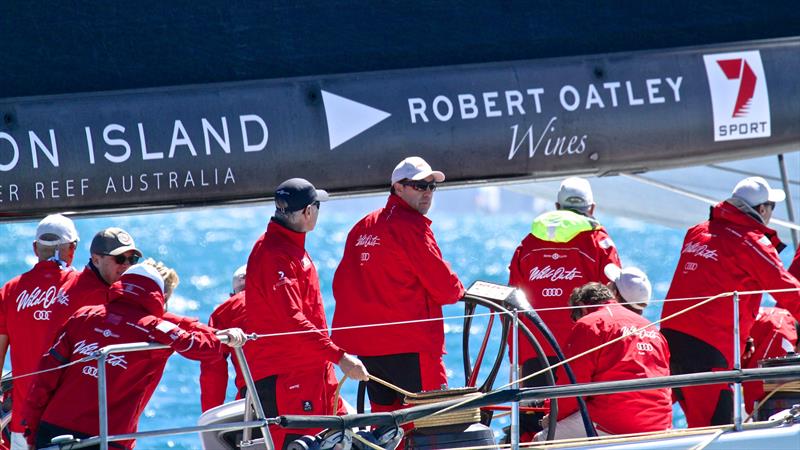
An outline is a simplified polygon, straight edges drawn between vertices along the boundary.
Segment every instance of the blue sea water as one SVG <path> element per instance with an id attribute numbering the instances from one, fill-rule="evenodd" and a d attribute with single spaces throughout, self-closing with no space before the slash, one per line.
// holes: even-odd
<path id="1" fill-rule="evenodd" d="M 181 282 L 168 306 L 170 310 L 206 320 L 215 306 L 228 297 L 232 272 L 245 262 L 253 243 L 264 230 L 272 209 L 269 205 L 259 206 L 212 208 L 152 214 L 75 219 L 81 238 L 74 265 L 81 269 L 89 257 L 89 244 L 94 232 L 109 226 L 119 226 L 130 232 L 145 255 L 160 260 L 179 271 Z M 517 202 L 515 208 L 504 208 L 498 214 L 479 211 L 469 203 L 470 197 L 446 191 L 437 194 L 437 205 L 429 215 L 433 222 L 433 229 L 445 258 L 467 286 L 477 280 L 505 283 L 508 275 L 507 266 L 515 247 L 529 231 L 530 223 L 536 212 L 526 202 Z M 600 211 L 598 215 L 615 241 L 624 265 L 636 265 L 648 273 L 654 287 L 654 299 L 664 298 L 676 263 L 684 231 L 625 219 L 605 216 Z M 383 205 L 385 196 L 335 201 L 323 204 L 317 228 L 307 237 L 307 247 L 318 268 L 329 323 L 335 308 L 330 285 L 340 258 L 347 233 L 354 223 L 368 212 Z M 198 376 L 199 364 L 174 355 L 168 363 L 162 380 L 139 423 L 142 430 L 194 425 L 200 413 Z M 4 281 L 29 269 L 36 261 L 31 249 L 36 222 L 0 224 L 0 280 Z M 462 319 L 445 321 L 447 349 L 445 360 L 451 387 L 464 386 L 461 352 Z M 197 449 L 201 446 L 196 434 L 138 440 L 137 449 Z M 472 331 L 473 356 L 482 337 L 486 321 L 477 319 Z M 356 383 L 348 380 L 341 394 L 354 405 Z M 656 320 L 660 312 L 660 304 L 654 302 L 644 313 L 649 320 Z M 445 307 L 445 316 L 457 316 L 463 314 L 463 304 Z M 495 385 L 506 384 L 509 371 L 504 367 Z M 496 347 L 499 337 L 496 329 L 491 341 Z M 679 413 L 676 417 L 676 426 L 685 426 Z M 497 428 L 508 423 L 501 419 L 496 422 Z M 234 390 L 231 386 L 227 396 L 232 399 Z"/>

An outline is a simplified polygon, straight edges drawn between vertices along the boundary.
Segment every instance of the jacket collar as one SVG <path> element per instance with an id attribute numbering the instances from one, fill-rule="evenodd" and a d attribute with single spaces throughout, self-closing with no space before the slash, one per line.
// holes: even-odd
<path id="1" fill-rule="evenodd" d="M 391 210 L 393 208 L 401 208 L 409 213 L 417 215 L 429 225 L 433 222 L 430 219 L 415 209 L 411 207 L 408 203 L 399 196 L 395 194 L 390 194 L 386 205 L 385 209 Z"/>
<path id="2" fill-rule="evenodd" d="M 776 231 L 764 224 L 757 212 L 751 207 L 739 199 L 731 198 L 711 207 L 709 220 L 714 221 L 725 221 L 757 231 L 763 234 L 767 237 L 778 252 L 782 251 L 785 246 L 780 240 Z"/>
<path id="3" fill-rule="evenodd" d="M 275 235 L 288 242 L 292 245 L 301 249 L 305 248 L 304 246 L 307 232 L 296 232 L 286 227 L 273 217 L 269 223 L 267 229 L 267 235 Z"/>

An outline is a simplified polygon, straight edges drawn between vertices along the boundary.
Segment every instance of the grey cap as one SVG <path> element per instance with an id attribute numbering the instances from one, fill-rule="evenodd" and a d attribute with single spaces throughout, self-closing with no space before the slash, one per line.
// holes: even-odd
<path id="1" fill-rule="evenodd" d="M 123 229 L 115 227 L 111 227 L 100 231 L 94 237 L 91 243 L 90 250 L 91 254 L 109 255 L 114 256 L 122 254 L 132 250 L 141 257 L 143 256 L 141 251 L 136 248 L 133 238 Z"/>

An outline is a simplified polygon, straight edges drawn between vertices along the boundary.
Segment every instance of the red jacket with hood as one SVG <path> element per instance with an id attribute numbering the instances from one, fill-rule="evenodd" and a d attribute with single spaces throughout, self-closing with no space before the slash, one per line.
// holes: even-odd
<path id="1" fill-rule="evenodd" d="M 66 322 L 49 352 L 42 356 L 39 369 L 48 369 L 79 360 L 108 345 L 138 342 L 156 342 L 169 345 L 171 349 L 113 354 L 106 360 L 109 434 L 134 433 L 141 414 L 162 374 L 167 359 L 175 351 L 190 359 L 216 358 L 221 354 L 222 345 L 212 329 L 192 320 L 164 312 L 164 298 L 160 288 L 152 279 L 136 274 L 125 274 L 110 288 L 109 304 L 81 308 Z M 35 376 L 25 402 L 22 414 L 26 426 L 32 431 L 27 440 L 33 444 L 40 421 L 90 435 L 98 435 L 97 361 L 86 361 Z M 123 445 L 131 449 L 135 441 L 122 441 Z"/>
<path id="2" fill-rule="evenodd" d="M 224 404 L 228 381 L 228 370 L 227 357 L 231 356 L 236 374 L 235 383 L 237 392 L 246 385 L 235 355 L 231 351 L 226 345 L 220 358 L 201 362 L 200 371 L 201 405 L 202 411 Z M 241 291 L 228 299 L 217 307 L 210 316 L 208 325 L 214 329 L 240 328 L 247 331 L 245 323 L 246 312 L 245 305 L 245 291 Z"/>
<path id="3" fill-rule="evenodd" d="M 712 206 L 710 219 L 689 229 L 684 240 L 680 258 L 666 299 L 675 299 L 695 297 L 710 297 L 725 292 L 800 288 L 800 282 L 786 271 L 777 253 L 783 246 L 775 231 L 764 225 L 755 211 L 738 199 L 733 198 Z M 719 350 L 728 362 L 728 367 L 732 367 L 733 353 L 733 298 L 728 296 L 710 302 L 662 323 L 662 328 L 674 330 L 704 341 Z M 761 303 L 761 294 L 740 295 L 740 325 L 742 350 L 753 325 Z M 796 318 L 800 318 L 800 292 L 771 293 L 779 306 L 789 311 Z M 663 305 L 662 318 L 701 302 L 701 300 L 667 302 Z"/>
<path id="4" fill-rule="evenodd" d="M 564 209 L 541 214 L 533 221 L 531 233 L 526 236 L 516 250 L 509 266 L 509 285 L 522 289 L 533 309 L 564 308 L 568 306 L 568 300 L 573 290 L 589 282 L 608 282 L 603 271 L 608 263 L 620 264 L 620 259 L 613 242 L 603 227 L 595 219 Z M 568 308 L 537 311 L 563 349 L 574 323 Z M 520 335 L 519 361 L 523 362 L 536 356 L 536 352 L 527 339 Z M 523 321 L 535 334 L 548 356 L 555 356 L 554 352 L 529 320 L 523 316 Z"/>
<path id="5" fill-rule="evenodd" d="M 611 300 L 577 321 L 567 341 L 565 356 L 572 357 L 624 335 L 626 338 L 569 362 L 579 383 L 627 380 L 666 376 L 670 374 L 669 363 L 670 355 L 666 340 L 656 327 L 644 328 L 650 324 L 646 319 Z M 590 416 L 602 431 L 613 434 L 633 433 L 671 429 L 672 421 L 672 408 L 671 389 L 665 388 L 643 391 L 626 392 L 588 397 L 586 401 Z M 565 418 L 579 410 L 575 398 L 559 399 L 559 419 Z M 559 380 L 559 384 L 566 384 L 565 380 Z"/>
<path id="6" fill-rule="evenodd" d="M 369 214 L 356 224 L 348 235 L 343 256 L 334 276 L 333 289 L 336 305 L 333 322 L 334 328 L 391 322 L 442 318 L 442 305 L 455 303 L 466 293 L 457 276 L 444 260 L 430 227 L 431 221 L 393 193 L 384 207 Z M 438 321 L 347 330 L 334 330 L 333 340 L 349 352 L 361 356 L 372 356 L 423 352 L 441 355 L 445 352 L 443 322 Z"/>
<path id="7" fill-rule="evenodd" d="M 249 342 L 244 349 L 254 381 L 278 374 L 324 367 L 326 362 L 338 363 L 345 353 L 330 340 L 327 330 L 327 323 L 316 269 L 304 246 L 306 234 L 292 231 L 273 219 L 269 224 L 266 232 L 256 242 L 248 260 L 247 287 L 245 301 L 248 331 L 263 334 L 300 332 L 304 333 L 262 338 Z"/>
<path id="8" fill-rule="evenodd" d="M 38 263 L 29 271 L 11 280 L 0 289 L 0 334 L 8 335 L 11 354 L 11 363 L 14 376 L 32 373 L 37 369 L 41 356 L 48 349 L 63 323 L 78 309 L 87 304 L 82 297 L 68 294 L 69 287 L 79 274 L 72 267 L 62 268 L 56 261 L 43 261 Z M 21 409 L 24 397 L 31 385 L 31 377 L 16 379 L 13 384 L 12 396 L 14 400 L 12 410 L 12 421 L 9 428 L 14 432 L 22 433 L 25 429 L 21 424 Z"/>

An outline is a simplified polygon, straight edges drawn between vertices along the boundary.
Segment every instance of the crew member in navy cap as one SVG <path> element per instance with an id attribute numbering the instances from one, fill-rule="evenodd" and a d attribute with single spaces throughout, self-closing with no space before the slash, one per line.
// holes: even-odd
<path id="1" fill-rule="evenodd" d="M 290 414 L 327 415 L 345 413 L 341 401 L 334 405 L 335 393 L 338 385 L 333 365 L 337 364 L 348 377 L 358 380 L 367 380 L 368 374 L 363 364 L 357 359 L 347 354 L 330 340 L 317 273 L 311 258 L 304 248 L 306 233 L 314 229 L 322 202 L 328 199 L 328 193 L 317 189 L 305 179 L 293 178 L 280 184 L 275 191 L 275 212 L 264 234 L 256 241 L 247 263 L 245 308 L 247 314 L 249 331 L 262 335 L 281 334 L 273 337 L 262 337 L 245 347 L 245 353 L 267 417 Z M 271 426 L 270 430 L 276 449 L 282 449 L 298 437 L 320 431 L 315 429 L 291 430 Z"/>

